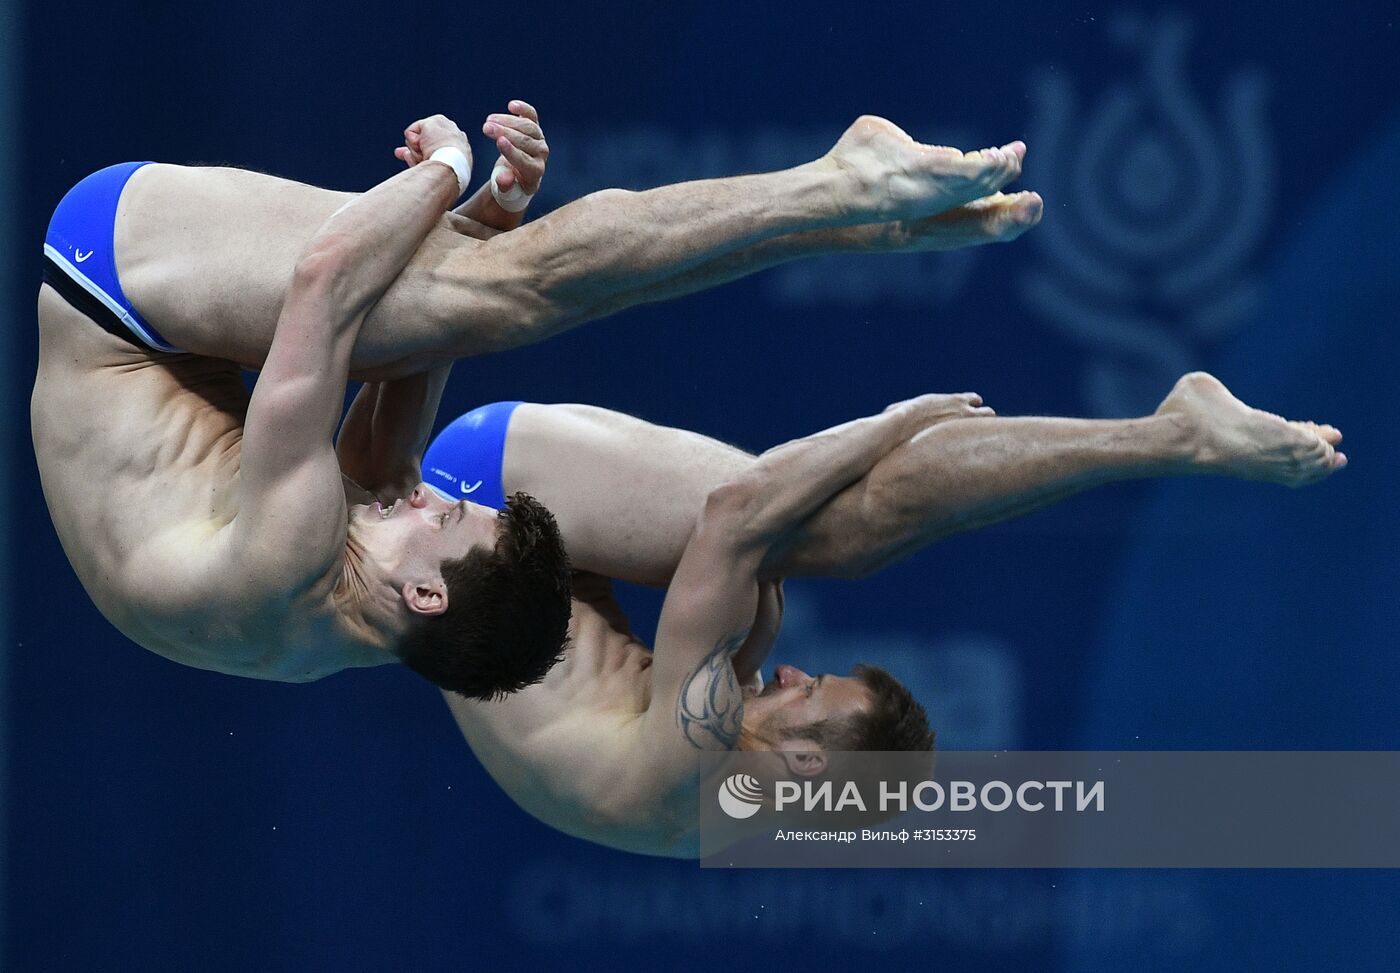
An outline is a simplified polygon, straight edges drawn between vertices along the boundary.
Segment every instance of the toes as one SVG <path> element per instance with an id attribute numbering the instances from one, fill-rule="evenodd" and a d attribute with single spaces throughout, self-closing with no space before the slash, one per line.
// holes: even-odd
<path id="1" fill-rule="evenodd" d="M 1313 467 L 1315 471 L 1314 475 L 1310 477 L 1307 482 L 1315 482 L 1324 478 L 1346 465 L 1347 461 L 1345 454 L 1335 450 L 1328 444 L 1323 442 L 1321 452 Z"/>
<path id="2" fill-rule="evenodd" d="M 973 203 L 986 203 L 986 225 L 989 233 L 1005 240 L 1013 239 L 1039 223 L 1043 212 L 1043 200 L 1035 192 L 1021 192 L 1010 194 L 996 192 Z"/>
<path id="3" fill-rule="evenodd" d="M 952 249 L 984 243 L 1007 242 L 1015 239 L 1039 223 L 1044 204 L 1038 194 L 1031 192 L 1004 193 L 991 192 L 957 207 L 907 224 L 914 237 L 930 249 Z"/>
<path id="4" fill-rule="evenodd" d="M 1003 222 L 999 236 L 1006 241 L 1015 239 L 1039 223 L 1043 213 L 1043 202 L 1037 193 L 1030 192 L 1016 193 L 1009 198 L 1015 200 L 1014 205 L 1008 206 L 1003 215 Z"/>
<path id="5" fill-rule="evenodd" d="M 1012 151 L 999 147 L 986 149 L 966 154 L 965 159 L 969 165 L 972 179 L 988 192 L 992 192 L 1013 181 L 1020 174 L 1021 156 Z"/>
<path id="6" fill-rule="evenodd" d="M 1032 191 L 1018 194 L 1025 198 L 1018 209 L 1018 220 L 1027 228 L 1038 224 L 1043 216 L 1044 202 L 1041 196 L 1037 192 Z"/>
<path id="7" fill-rule="evenodd" d="M 1025 149 L 1024 143 L 1018 141 L 1001 148 L 1005 161 L 1006 177 L 1004 181 L 1009 183 L 1020 177 Z"/>
<path id="8" fill-rule="evenodd" d="M 1313 435 L 1330 446 L 1337 446 L 1342 440 L 1342 433 L 1333 426 L 1326 424 L 1320 424 L 1309 421 L 1290 421 L 1289 424 Z"/>

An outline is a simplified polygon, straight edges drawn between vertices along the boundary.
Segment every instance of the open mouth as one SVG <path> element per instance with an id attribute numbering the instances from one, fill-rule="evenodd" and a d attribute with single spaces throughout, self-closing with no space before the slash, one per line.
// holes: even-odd
<path id="1" fill-rule="evenodd" d="M 397 500 L 385 509 L 380 502 L 376 500 L 373 505 L 374 512 L 377 512 L 380 518 L 384 519 L 392 515 L 401 501 Z"/>
<path id="2" fill-rule="evenodd" d="M 781 686 L 776 678 L 766 683 L 761 690 L 756 689 L 751 686 L 745 686 L 743 690 L 743 697 L 747 699 L 770 696 L 779 690 Z"/>

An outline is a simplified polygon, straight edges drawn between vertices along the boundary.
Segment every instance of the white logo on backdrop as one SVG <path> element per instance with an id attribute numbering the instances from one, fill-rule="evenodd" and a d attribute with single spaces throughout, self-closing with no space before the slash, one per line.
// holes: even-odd
<path id="1" fill-rule="evenodd" d="M 1050 326 L 1081 344 L 1091 359 L 1083 379 L 1085 399 L 1101 415 L 1122 415 L 1149 412 L 1174 378 L 1193 367 L 1208 344 L 1235 331 L 1255 308 L 1259 294 L 1249 266 L 1265 226 L 1274 182 L 1273 156 L 1265 123 L 1265 84 L 1259 74 L 1242 70 L 1225 83 L 1214 115 L 1204 107 L 1187 80 L 1188 21 L 1175 12 L 1152 20 L 1127 13 L 1112 21 L 1111 38 L 1140 59 L 1141 77 L 1102 88 L 1094 105 L 1081 111 L 1071 80 L 1052 68 L 1041 71 L 1033 81 L 1034 118 L 1029 133 L 1031 181 L 1047 198 L 1046 219 L 1028 238 L 1039 251 L 1039 263 L 1022 281 L 1022 297 Z"/>

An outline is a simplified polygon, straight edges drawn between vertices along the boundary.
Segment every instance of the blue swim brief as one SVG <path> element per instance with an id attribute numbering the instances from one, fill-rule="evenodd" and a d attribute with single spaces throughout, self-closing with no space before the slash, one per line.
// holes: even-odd
<path id="1" fill-rule="evenodd" d="M 502 401 L 480 407 L 459 417 L 440 432 L 426 451 L 422 465 L 423 481 L 440 496 L 449 501 L 465 500 L 501 510 L 506 504 L 502 480 L 503 455 L 511 416 L 521 401 Z"/>
<path id="2" fill-rule="evenodd" d="M 163 352 L 179 352 L 144 320 L 124 294 L 118 279 L 114 253 L 114 226 L 119 197 L 133 173 L 149 162 L 133 162 L 111 166 L 86 177 L 65 195 L 53 214 L 44 243 L 44 281 L 81 312 L 118 337 Z"/>

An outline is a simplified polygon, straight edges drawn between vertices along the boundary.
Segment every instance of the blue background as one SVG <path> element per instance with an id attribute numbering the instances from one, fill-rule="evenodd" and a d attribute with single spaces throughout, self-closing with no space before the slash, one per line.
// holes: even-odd
<path id="1" fill-rule="evenodd" d="M 976 389 L 1002 413 L 1117 414 L 1150 407 L 1183 368 L 1208 367 L 1255 405 L 1343 427 L 1353 467 L 1306 492 L 1202 480 L 1116 486 L 931 550 L 867 582 L 793 584 L 791 620 L 775 657 L 818 669 L 872 657 L 921 687 L 945 748 L 1400 748 L 1396 646 L 1396 339 L 1400 106 L 1395 7 L 1387 4 L 1130 6 L 878 4 L 450 5 L 288 5 L 255 0 L 237 4 L 21 5 L 22 114 L 10 137 L 17 193 L 11 458 L 4 967 L 29 970 L 492 968 L 501 965 L 764 969 L 858 963 L 1017 969 L 1395 968 L 1399 879 L 1393 872 L 721 873 L 597 849 L 554 833 L 517 810 L 480 770 L 432 688 L 396 668 L 351 672 L 308 686 L 255 683 L 174 666 L 123 640 L 79 588 L 46 517 L 23 421 L 36 353 L 32 304 L 44 224 L 63 191 L 94 168 L 134 158 L 234 163 L 340 189 L 365 188 L 392 173 L 398 134 L 412 118 L 442 110 L 471 131 L 514 96 L 539 106 L 553 152 L 541 209 L 593 190 L 796 164 L 820 152 L 862 111 L 888 115 L 922 139 L 972 147 L 1024 137 L 1031 143 L 1023 184 L 1046 194 L 1046 224 L 1014 245 L 955 255 L 833 259 L 779 270 L 679 302 L 634 310 L 537 347 L 459 364 L 441 420 L 496 398 L 595 402 L 760 449 L 921 391 Z M 1146 237 L 1196 214 L 1197 234 L 1176 247 L 1110 245 L 1114 228 Z M 654 617 L 655 600 L 629 596 L 640 618 Z"/>

